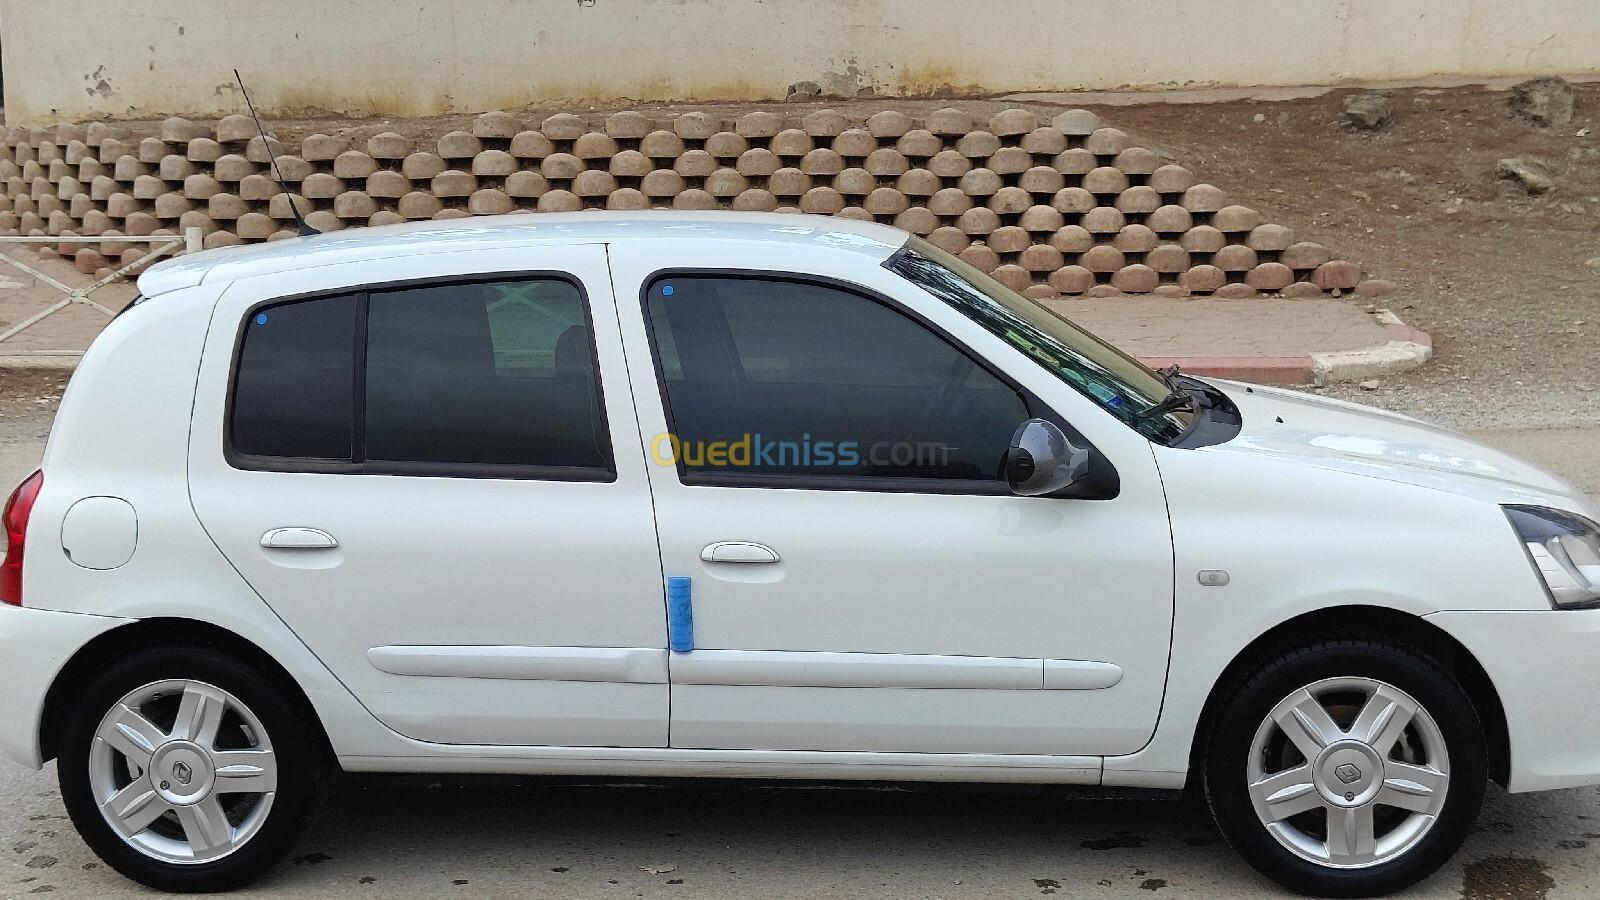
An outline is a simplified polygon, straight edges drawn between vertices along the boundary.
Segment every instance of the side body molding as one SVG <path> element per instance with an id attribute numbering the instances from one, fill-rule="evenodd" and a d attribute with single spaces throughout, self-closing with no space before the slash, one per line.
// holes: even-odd
<path id="1" fill-rule="evenodd" d="M 377 646 L 368 650 L 367 656 L 372 665 L 382 671 L 396 675 L 517 680 L 537 680 L 658 684 L 667 684 L 666 649 L 643 648 L 536 647 L 520 646 L 408 646 Z"/>
<path id="2" fill-rule="evenodd" d="M 1121 680 L 1123 670 L 1114 664 L 1089 661 L 943 655 L 842 652 L 714 650 L 699 650 L 674 656 L 671 661 L 673 684 L 803 687 L 1020 690 L 1097 690 L 1111 687 Z"/>

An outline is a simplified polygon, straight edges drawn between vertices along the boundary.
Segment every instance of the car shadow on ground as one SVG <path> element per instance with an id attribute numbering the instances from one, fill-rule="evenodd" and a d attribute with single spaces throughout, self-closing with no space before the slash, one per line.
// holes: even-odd
<path id="1" fill-rule="evenodd" d="M 1229 850 L 1203 809 L 1174 793 L 1128 792 L 1109 794 L 1068 789 L 955 786 L 784 785 L 716 782 L 541 782 L 502 778 L 346 776 L 334 788 L 284 877 L 295 878 L 294 868 L 348 863 L 370 877 L 416 864 L 448 868 L 451 881 L 537 884 L 554 890 L 577 884 L 644 885 L 782 884 L 802 895 L 843 895 L 903 890 L 966 893 L 985 885 L 1067 893 L 1075 881 L 1166 885 L 1147 863 L 1153 849 L 1188 857 L 1184 867 L 1226 880 L 1255 877 Z"/>
<path id="2" fill-rule="evenodd" d="M 706 896 L 1032 896 L 1053 894 L 1142 896 L 1141 891 L 1239 896 L 1282 895 L 1234 855 L 1198 802 L 1169 793 L 930 785 L 880 787 L 694 782 L 552 782 L 501 777 L 347 776 L 330 787 L 317 822 L 263 889 L 374 885 L 404 891 L 471 887 L 474 896 L 669 896 L 687 891 Z M 1411 896 L 1540 896 L 1557 883 L 1581 884 L 1593 880 L 1586 840 L 1600 825 L 1600 790 L 1512 796 L 1493 786 L 1475 834 L 1455 860 L 1413 892 Z"/>

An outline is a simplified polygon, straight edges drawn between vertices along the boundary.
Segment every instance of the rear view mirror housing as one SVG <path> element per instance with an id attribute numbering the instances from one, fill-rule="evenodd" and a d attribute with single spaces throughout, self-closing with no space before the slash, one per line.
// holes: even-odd
<path id="1" fill-rule="evenodd" d="M 1053 496 L 1091 496 L 1101 493 L 1092 489 L 1091 470 L 1095 452 L 1091 447 L 1077 445 L 1055 424 L 1043 419 L 1034 418 L 1022 423 L 1014 434 L 1006 457 L 1005 472 L 1007 482 L 1013 494 L 1028 497 Z"/>

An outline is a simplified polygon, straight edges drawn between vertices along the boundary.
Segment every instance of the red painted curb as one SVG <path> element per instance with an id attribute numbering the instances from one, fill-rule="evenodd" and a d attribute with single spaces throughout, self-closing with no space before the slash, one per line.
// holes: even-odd
<path id="1" fill-rule="evenodd" d="M 1426 332 L 1402 322 L 1383 325 L 1392 340 L 1412 343 L 1431 348 L 1433 344 L 1430 335 Z"/>
<path id="2" fill-rule="evenodd" d="M 1313 370 L 1311 356 L 1292 356 L 1288 357 L 1140 357 L 1140 361 L 1154 369 L 1177 364 L 1183 372 L 1196 375 L 1243 381 L 1262 384 L 1299 385 L 1311 383 Z"/>
<path id="3" fill-rule="evenodd" d="M 1284 385 L 1307 385 L 1315 382 L 1312 358 L 1308 355 L 1276 357 L 1202 357 L 1150 356 L 1140 357 L 1141 362 L 1155 369 L 1175 364 L 1183 371 L 1191 374 L 1263 384 Z M 1395 322 L 1382 325 L 1390 340 L 1432 348 L 1431 336 L 1426 332 L 1401 322 Z"/>

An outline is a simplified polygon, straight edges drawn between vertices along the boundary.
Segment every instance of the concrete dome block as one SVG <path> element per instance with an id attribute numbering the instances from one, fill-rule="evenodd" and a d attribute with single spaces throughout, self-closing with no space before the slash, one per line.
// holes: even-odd
<path id="1" fill-rule="evenodd" d="M 471 126 L 471 134 L 480 139 L 509 140 L 522 130 L 522 125 L 516 117 L 504 111 L 495 110 L 483 113 L 476 117 Z"/>

